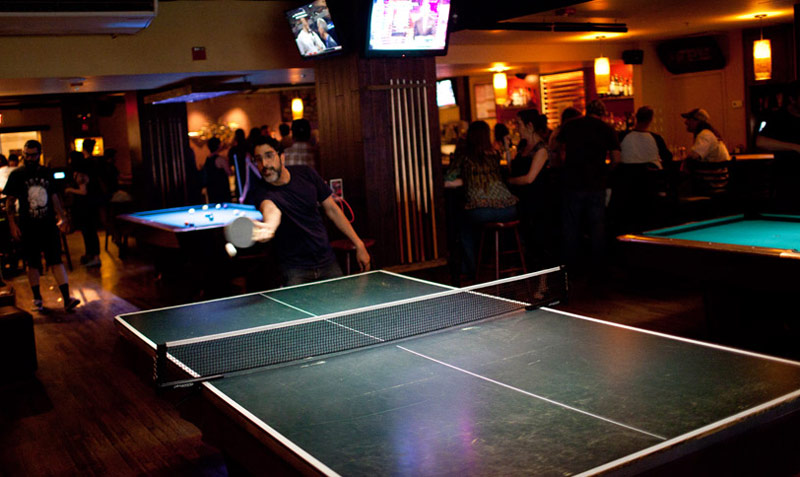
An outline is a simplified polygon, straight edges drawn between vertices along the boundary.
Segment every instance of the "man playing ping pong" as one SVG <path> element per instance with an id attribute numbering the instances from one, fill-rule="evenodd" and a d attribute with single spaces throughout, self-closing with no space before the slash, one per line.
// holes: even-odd
<path id="1" fill-rule="evenodd" d="M 331 247 L 320 210 L 320 204 L 326 215 L 334 224 L 356 247 L 356 258 L 362 272 L 370 269 L 370 257 L 363 243 L 333 198 L 330 189 L 313 169 L 307 166 L 285 166 L 280 144 L 271 137 L 261 137 L 254 144 L 254 161 L 258 167 L 264 180 L 258 183 L 248 197 L 247 202 L 257 207 L 263 215 L 262 221 L 253 223 L 252 240 L 260 242 L 274 241 L 278 261 L 281 266 L 285 286 L 341 276 L 341 271 Z"/>

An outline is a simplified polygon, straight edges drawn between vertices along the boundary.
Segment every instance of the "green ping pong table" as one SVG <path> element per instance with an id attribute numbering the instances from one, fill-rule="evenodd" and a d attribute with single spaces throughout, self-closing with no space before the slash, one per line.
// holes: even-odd
<path id="1" fill-rule="evenodd" d="M 331 475 L 557 475 L 634 474 L 681 462 L 739 436 L 776 428 L 777 423 L 797 414 L 800 392 L 800 363 L 636 329 L 545 307 L 534 309 L 524 306 L 489 317 L 405 337 L 331 352 L 228 373 L 197 385 L 202 406 L 193 420 L 199 424 L 207 440 L 222 449 L 226 456 L 254 474 L 301 473 Z M 119 315 L 115 320 L 122 334 L 155 356 L 162 343 L 203 341 L 205 335 L 226 339 L 244 330 L 255 333 L 319 322 L 363 336 L 375 334 L 335 320 L 373 306 L 390 311 L 377 321 L 392 320 L 398 309 L 395 305 L 454 293 L 453 288 L 381 270 L 327 281 L 187 305 Z M 438 314 L 455 316 L 482 304 L 471 303 L 463 310 L 446 301 Z M 199 374 L 167 351 L 171 364 L 191 378 Z M 759 450 L 737 450 L 738 456 L 756 462 Z M 484 301 L 486 291 L 469 291 Z M 431 316 L 411 317 L 427 323 Z M 220 359 L 233 351 L 225 348 Z"/>

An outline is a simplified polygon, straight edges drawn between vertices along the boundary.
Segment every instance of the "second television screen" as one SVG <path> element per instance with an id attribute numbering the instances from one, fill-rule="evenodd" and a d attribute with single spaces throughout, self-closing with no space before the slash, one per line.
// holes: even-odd
<path id="1" fill-rule="evenodd" d="M 380 54 L 397 55 L 446 54 L 447 46 L 447 32 L 450 9 L 450 0 L 372 0 L 372 4 L 368 26 L 367 54 L 380 55 Z"/>

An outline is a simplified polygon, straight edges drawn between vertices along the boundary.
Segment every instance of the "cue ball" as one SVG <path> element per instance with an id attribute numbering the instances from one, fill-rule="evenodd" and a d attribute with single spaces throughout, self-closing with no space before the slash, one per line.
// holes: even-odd
<path id="1" fill-rule="evenodd" d="M 237 251 L 234 245 L 230 243 L 226 243 L 225 247 L 226 251 L 231 258 L 235 257 L 237 253 Z"/>
<path id="2" fill-rule="evenodd" d="M 202 206 L 202 210 L 208 210 L 208 206 L 207 204 Z"/>
<path id="3" fill-rule="evenodd" d="M 189 214 L 191 214 L 195 213 L 195 209 L 194 208 L 190 208 L 188 211 Z"/>

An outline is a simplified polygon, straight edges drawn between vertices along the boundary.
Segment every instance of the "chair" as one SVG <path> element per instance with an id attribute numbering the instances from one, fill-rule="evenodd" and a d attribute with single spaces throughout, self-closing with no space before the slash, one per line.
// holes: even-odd
<path id="1" fill-rule="evenodd" d="M 12 305 L 0 306 L 0 360 L 3 376 L 14 378 L 24 378 L 32 376 L 37 368 L 37 361 L 33 321 L 32 315 Z"/>
<path id="2" fill-rule="evenodd" d="M 484 244 L 487 233 L 494 233 L 494 261 L 495 279 L 499 279 L 501 274 L 520 271 L 527 273 L 524 255 L 518 229 L 520 224 L 519 219 L 506 222 L 489 222 L 482 225 L 481 236 L 476 265 L 476 271 L 475 280 L 477 281 L 483 264 L 482 263 Z M 501 251 L 500 241 L 502 231 L 513 232 L 516 246 L 515 248 Z M 500 258 L 506 255 L 518 255 L 520 261 L 520 265 L 501 269 Z"/>
<path id="3" fill-rule="evenodd" d="M 345 261 L 345 274 L 347 275 L 351 274 L 351 262 L 352 258 L 351 256 L 355 250 L 354 244 L 348 239 L 340 239 L 331 241 L 331 247 L 335 250 L 333 251 L 344 253 Z M 369 249 L 375 244 L 375 239 L 366 238 L 362 240 L 366 248 Z"/>

